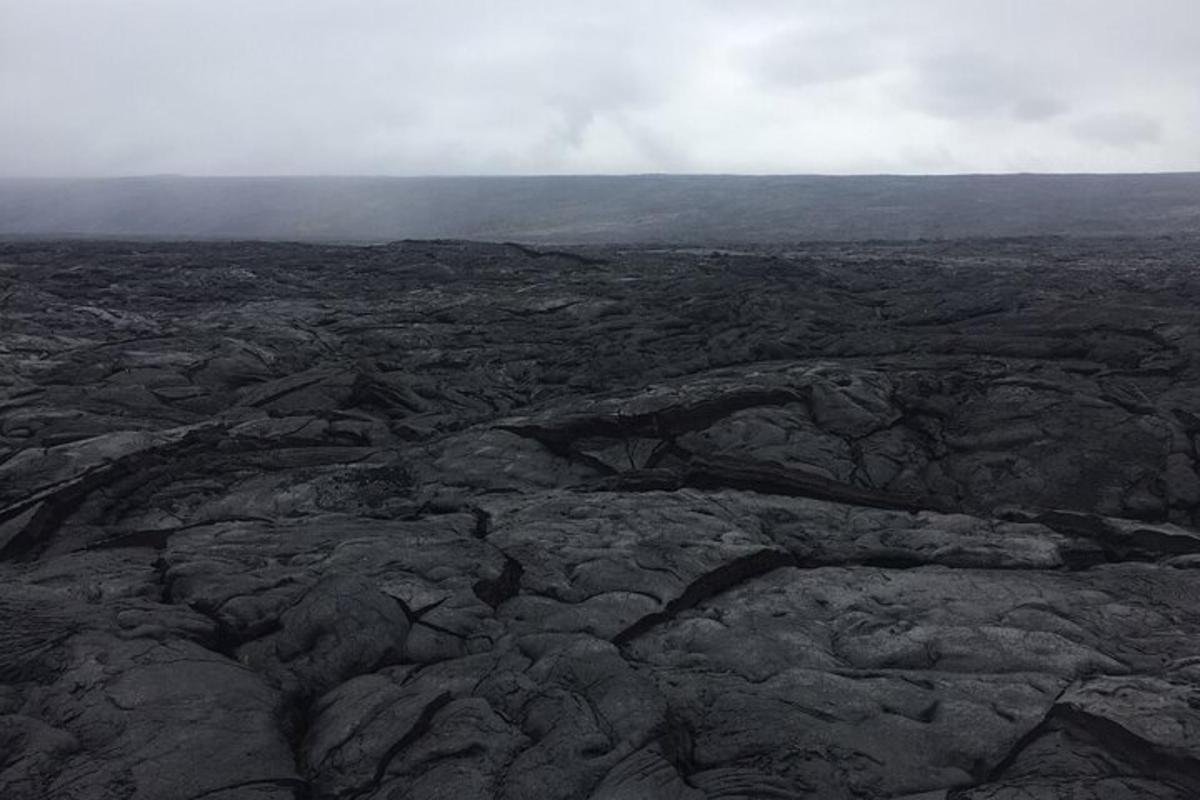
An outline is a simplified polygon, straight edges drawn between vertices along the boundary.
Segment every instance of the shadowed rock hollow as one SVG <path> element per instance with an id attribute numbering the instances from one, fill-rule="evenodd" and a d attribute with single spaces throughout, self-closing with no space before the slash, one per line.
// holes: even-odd
<path id="1" fill-rule="evenodd" d="M 271 244 L 11 243 L 0 245 L 0 793 L 5 798 L 355 799 L 444 798 L 887 798 L 915 800 L 1189 798 L 1200 795 L 1200 481 L 1200 266 L 1190 239 L 1029 240 L 809 246 L 748 252 L 598 247 L 560 251 L 455 242 L 411 242 L 367 248 Z"/>

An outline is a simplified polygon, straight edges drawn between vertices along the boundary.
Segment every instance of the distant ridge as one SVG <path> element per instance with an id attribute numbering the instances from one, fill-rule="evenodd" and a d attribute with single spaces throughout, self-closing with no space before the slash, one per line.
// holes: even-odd
<path id="1" fill-rule="evenodd" d="M 408 238 L 451 238 L 569 243 L 653 242 L 694 244 L 831 240 L 949 238 L 1054 235 L 1074 236 L 1200 234 L 1200 172 L 1137 175 L 776 176 L 676 175 L 522 177 L 196 177 L 162 176 L 102 179 L 0 179 L 0 235 L 380 241 Z"/>

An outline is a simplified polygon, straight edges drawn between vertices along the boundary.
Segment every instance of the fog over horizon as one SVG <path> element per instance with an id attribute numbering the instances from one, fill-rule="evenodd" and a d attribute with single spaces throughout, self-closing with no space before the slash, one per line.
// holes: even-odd
<path id="1" fill-rule="evenodd" d="M 915 0 L 887 5 L 816 0 L 551 2 L 460 0 L 431 3 L 355 0 L 163 2 L 148 0 L 0 0 L 0 177 L 114 177 L 134 175 L 516 175 L 690 173 L 719 174 L 922 174 L 1044 172 L 1184 172 L 1200 170 L 1200 5 L 1185 0 L 997 4 L 971 0 Z"/>

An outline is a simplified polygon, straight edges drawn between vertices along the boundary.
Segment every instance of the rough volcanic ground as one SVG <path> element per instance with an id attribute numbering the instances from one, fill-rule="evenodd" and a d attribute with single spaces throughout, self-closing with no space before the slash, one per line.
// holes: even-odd
<path id="1" fill-rule="evenodd" d="M 503 245 L 415 242 L 368 248 L 254 244 L 0 244 L 0 796 L 7 799 L 566 798 L 956 798 L 1193 798 L 1200 795 L 1200 524 L 1200 264 L 1194 239 L 809 246 L 755 253 L 599 248 L 560 253 Z"/>

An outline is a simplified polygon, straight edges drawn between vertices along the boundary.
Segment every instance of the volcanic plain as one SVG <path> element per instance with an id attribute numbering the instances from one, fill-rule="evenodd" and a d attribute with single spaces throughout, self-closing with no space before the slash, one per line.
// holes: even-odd
<path id="1" fill-rule="evenodd" d="M 1200 796 L 1200 244 L 1194 237 L 832 243 L 735 249 L 408 242 L 369 246 L 248 243 L 0 241 L 0 797 L 16 800 L 281 800 L 887 798 L 917 800 L 1189 798 Z"/>

